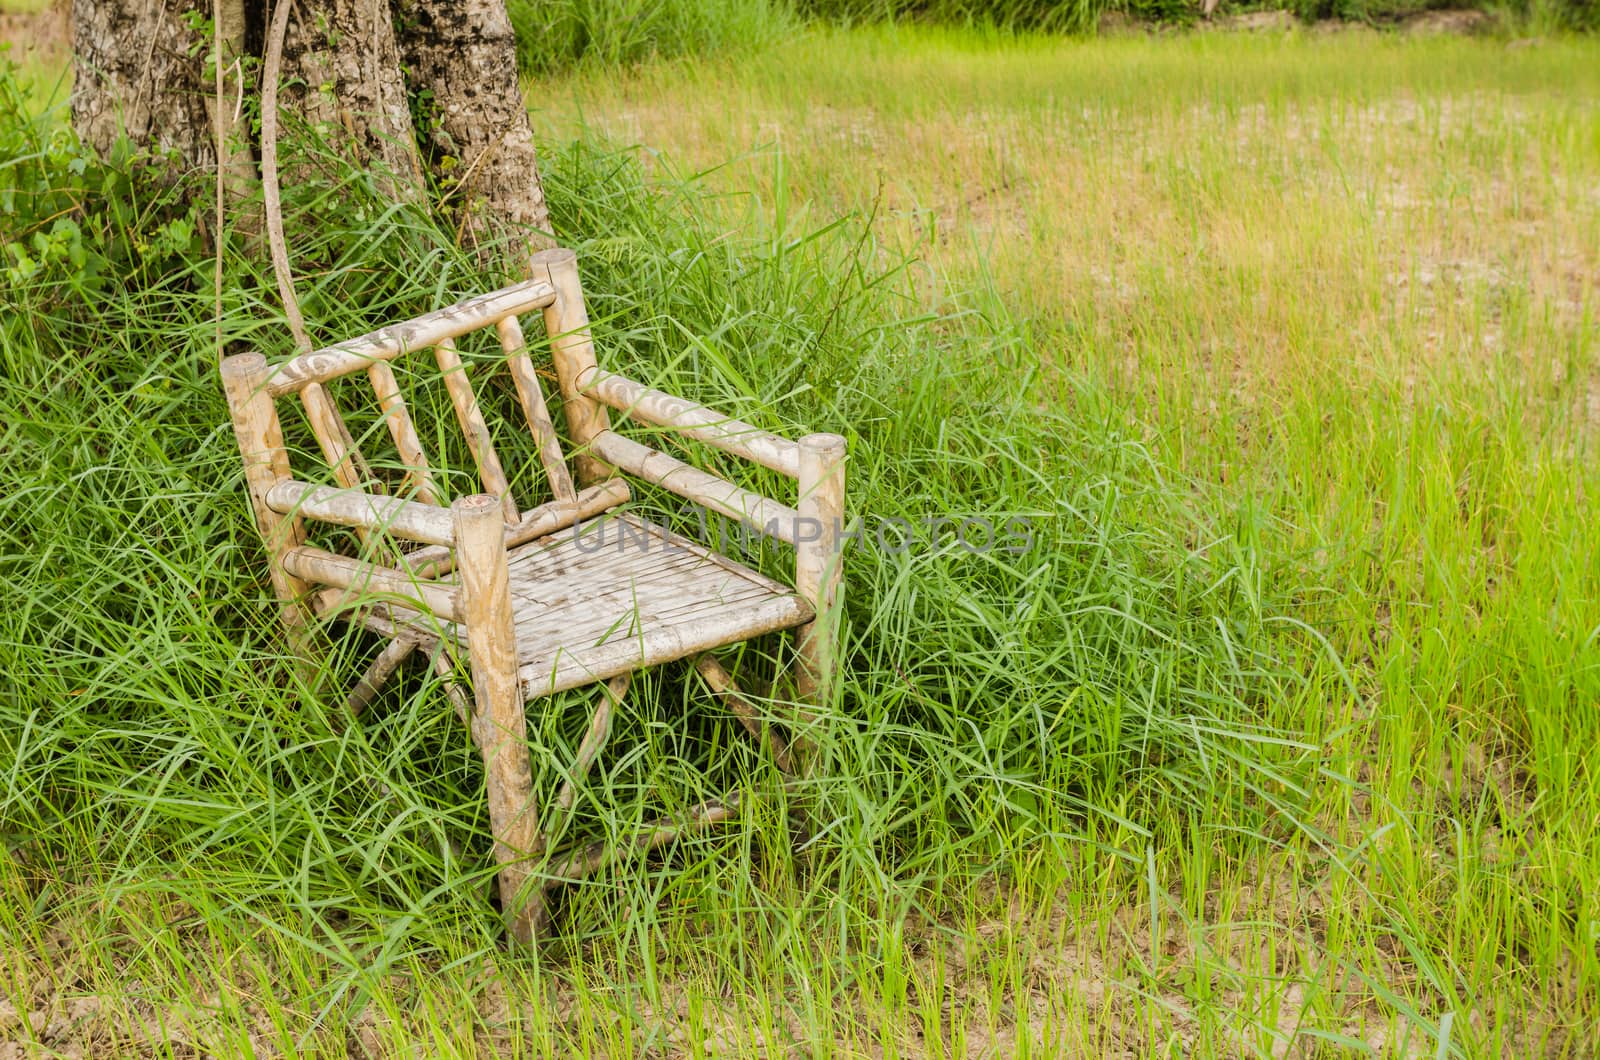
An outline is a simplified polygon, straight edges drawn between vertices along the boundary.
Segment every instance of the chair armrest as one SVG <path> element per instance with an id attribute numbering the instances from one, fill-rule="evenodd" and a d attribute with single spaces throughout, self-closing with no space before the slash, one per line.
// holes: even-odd
<path id="1" fill-rule="evenodd" d="M 794 478 L 799 478 L 802 447 L 796 442 L 727 416 L 710 408 L 647 386 L 629 378 L 591 366 L 581 373 L 576 382 L 580 391 L 643 422 L 668 428 Z"/>
<path id="2" fill-rule="evenodd" d="M 755 492 L 735 485 L 717 476 L 608 430 L 603 430 L 591 440 L 590 449 L 594 455 L 643 480 L 660 486 L 710 510 L 734 519 L 756 530 L 795 545 L 800 532 L 800 512 Z"/>
<path id="3" fill-rule="evenodd" d="M 267 492 L 265 500 L 268 507 L 281 514 L 296 515 L 334 524 L 386 532 L 400 538 L 436 545 L 452 546 L 454 542 L 453 522 L 450 510 L 407 500 L 352 490 L 321 486 L 290 479 L 278 483 Z"/>

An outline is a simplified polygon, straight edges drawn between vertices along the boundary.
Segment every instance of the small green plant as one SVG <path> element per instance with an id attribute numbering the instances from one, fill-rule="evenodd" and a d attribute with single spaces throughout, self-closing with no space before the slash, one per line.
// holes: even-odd
<path id="1" fill-rule="evenodd" d="M 7 283 L 17 290 L 58 284 L 80 295 L 94 290 L 106 262 L 91 239 L 86 242 L 84 231 L 74 216 L 98 166 L 93 158 L 78 148 L 72 135 L 32 116 L 16 65 L 0 52 L 0 160 L 0 268 Z"/>
<path id="2" fill-rule="evenodd" d="M 132 272 L 144 277 L 160 276 L 178 262 L 206 252 L 196 219 L 198 206 L 188 201 L 123 141 L 104 162 L 85 149 L 51 114 L 34 115 L 17 66 L 0 54 L 0 270 L 15 299 L 40 305 L 96 295 L 117 284 L 117 272 Z"/>

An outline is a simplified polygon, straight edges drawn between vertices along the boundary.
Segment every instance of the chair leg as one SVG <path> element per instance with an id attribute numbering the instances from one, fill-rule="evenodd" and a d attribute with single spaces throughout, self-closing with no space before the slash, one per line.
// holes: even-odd
<path id="1" fill-rule="evenodd" d="M 353 717 L 358 715 L 370 704 L 393 673 L 418 646 L 418 642 L 408 638 L 396 638 L 386 645 L 347 697 L 346 708 Z"/>
<path id="2" fill-rule="evenodd" d="M 616 706 L 620 704 L 631 684 L 631 674 L 623 674 L 612 678 L 603 685 L 594 710 L 589 727 L 580 743 L 571 773 L 564 781 L 554 800 L 552 811 L 547 817 L 541 840 L 541 847 L 547 847 L 556 828 L 575 803 L 578 785 L 582 783 L 610 735 L 612 714 Z"/>
<path id="3" fill-rule="evenodd" d="M 549 920 L 548 894 L 563 884 L 579 882 L 624 857 L 641 855 L 738 818 L 742 809 L 742 793 L 734 791 L 721 798 L 701 802 L 677 817 L 664 817 L 646 822 L 634 835 L 615 842 L 573 843 L 551 854 L 540 886 L 529 894 L 528 905 L 531 935 L 541 935 Z M 588 729 L 579 747 L 573 770 L 559 790 L 539 841 L 545 850 L 575 801 L 576 793 L 609 735 L 612 715 L 628 690 L 631 674 L 611 679 L 603 688 Z M 794 769 L 790 747 L 770 725 L 763 725 L 758 710 L 743 696 L 730 672 L 708 651 L 695 660 L 695 667 L 718 697 L 725 702 L 786 775 Z M 788 779 L 783 786 L 792 791 L 796 782 Z"/>
<path id="4" fill-rule="evenodd" d="M 814 707 L 824 705 L 831 696 L 837 661 L 836 643 L 843 598 L 842 559 L 845 488 L 846 439 L 835 434 L 813 434 L 800 439 L 799 498 L 796 555 L 796 590 L 814 606 L 815 618 L 797 631 L 798 670 L 796 676 L 797 699 Z M 810 736 L 805 732 L 812 716 L 802 708 L 796 720 L 800 730 L 794 734 L 794 753 L 802 772 L 808 771 L 813 749 Z"/>
<path id="5" fill-rule="evenodd" d="M 482 494 L 456 500 L 453 508 L 455 541 L 475 700 L 474 727 L 485 765 L 487 797 L 496 860 L 500 865 L 499 888 L 508 930 L 514 941 L 531 945 L 540 913 L 530 892 L 531 858 L 537 848 L 540 831 L 533 800 L 524 708 L 519 676 L 502 511 L 499 499 Z"/>
<path id="6" fill-rule="evenodd" d="M 478 734 L 475 722 L 475 713 L 469 693 L 456 678 L 454 655 L 447 642 L 439 641 L 431 654 L 430 665 L 442 681 L 446 695 L 459 719 L 468 730 L 474 742 L 478 743 Z"/>
<path id="7" fill-rule="evenodd" d="M 695 667 L 717 698 L 727 705 L 743 726 L 763 749 L 770 755 L 778 769 L 786 775 L 793 773 L 793 763 L 788 744 L 780 733 L 762 720 L 758 711 L 742 693 L 733 676 L 712 653 L 706 652 L 696 659 Z"/>
<path id="8" fill-rule="evenodd" d="M 548 850 L 557 830 L 564 824 L 576 801 L 578 786 L 583 782 L 610 735 L 613 712 L 625 696 L 631 684 L 631 674 L 623 674 L 610 679 L 602 685 L 589 725 L 577 751 L 572 769 L 557 792 L 537 840 L 536 854 Z M 549 921 L 548 892 L 561 881 L 557 878 L 546 876 L 529 896 L 529 915 L 532 933 L 536 936 L 543 932 Z"/>
<path id="9" fill-rule="evenodd" d="M 277 484 L 291 477 L 287 451 L 275 405 L 266 387 L 272 371 L 263 355 L 253 352 L 227 357 L 221 362 L 220 369 L 236 437 L 244 462 L 246 483 L 259 530 L 270 557 L 269 572 L 273 588 L 280 601 L 281 614 L 291 648 L 303 659 L 310 659 L 306 612 L 302 605 L 311 586 L 283 568 L 282 560 L 286 552 L 304 542 L 304 530 L 298 518 L 277 513 L 266 501 L 266 494 Z"/>

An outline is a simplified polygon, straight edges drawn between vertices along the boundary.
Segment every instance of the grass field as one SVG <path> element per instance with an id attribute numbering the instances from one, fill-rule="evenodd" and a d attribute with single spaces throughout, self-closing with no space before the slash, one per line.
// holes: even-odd
<path id="1" fill-rule="evenodd" d="M 1520 50 L 1463 40 L 1418 44 L 1381 38 L 992 43 L 957 35 L 883 32 L 819 38 L 728 67 L 668 66 L 574 82 L 535 96 L 552 136 L 577 125 L 660 155 L 660 167 L 776 210 L 802 202 L 820 219 L 846 210 L 873 217 L 888 246 L 912 248 L 927 308 L 1023 320 L 1041 371 L 1033 390 L 1040 405 L 1098 417 L 1103 399 L 1118 411 L 1162 502 L 1183 499 L 1188 547 L 1231 556 L 1227 585 L 1206 586 L 1249 601 L 1251 648 L 1300 667 L 1312 684 L 1253 704 L 1273 730 L 1316 745 L 1320 769 L 1304 780 L 1305 814 L 1280 842 L 1228 835 L 1213 810 L 1157 824 L 1157 903 L 1171 914 L 1176 979 L 1209 986 L 1172 992 L 1159 956 L 1123 957 L 1109 977 L 1141 964 L 1170 989 L 1147 1006 L 1180 1034 L 1223 1009 L 1290 1012 L 1276 1024 L 1350 1033 L 1351 997 L 1404 995 L 1428 1021 L 1454 1010 L 1456 1036 L 1486 1053 L 1592 1048 L 1596 923 L 1592 901 L 1600 788 L 1582 753 L 1597 733 L 1600 556 L 1593 544 L 1600 392 L 1594 364 L 1600 268 L 1600 66 L 1589 43 Z M 1151 893 L 1130 873 L 1123 898 L 1149 920 Z"/>
<path id="2" fill-rule="evenodd" d="M 480 776 L 435 684 L 413 678 L 360 727 L 337 724 L 338 690 L 364 663 L 355 648 L 309 679 L 282 656 L 212 375 L 209 271 L 148 277 L 90 311 L 20 284 L 0 325 L 0 567 L 11 598 L 0 614 L 0 805 L 3 968 L 0 1032 L 64 1053 L 659 1055 L 1591 1056 L 1600 1033 L 1600 604 L 1600 51 L 1592 41 L 1397 40 L 1370 34 L 1071 42 L 928 30 L 812 31 L 752 54 L 578 73 L 529 85 L 559 232 L 580 249 L 606 359 L 775 427 L 850 430 L 852 507 L 861 519 L 977 514 L 1030 518 L 1036 546 L 1023 555 L 975 557 L 949 547 L 852 554 L 849 687 L 818 725 L 828 767 L 806 796 L 824 824 L 796 854 L 777 799 L 758 795 L 754 823 L 575 892 L 564 942 L 539 958 L 502 953 L 486 903 Z M 296 253 L 335 261 L 307 285 L 313 327 L 395 309 L 474 283 L 473 267 L 426 229 L 367 215 L 363 237 L 317 232 Z M 755 757 L 719 744 L 702 696 L 672 670 L 650 686 L 626 732 L 646 749 L 604 771 L 621 811 L 589 813 L 589 829 L 621 829 L 691 764 L 763 792 Z M 271 308 L 233 294 L 227 335 L 281 353 L 288 342 Z M 559 748 L 582 727 L 578 701 L 551 712 L 536 738 Z"/>

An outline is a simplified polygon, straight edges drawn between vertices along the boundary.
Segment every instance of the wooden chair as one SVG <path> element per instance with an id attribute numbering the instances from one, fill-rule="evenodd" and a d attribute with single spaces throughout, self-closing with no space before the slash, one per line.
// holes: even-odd
<path id="1" fill-rule="evenodd" d="M 788 440 L 598 367 L 573 251 L 534 254 L 530 279 L 427 315 L 274 364 L 255 352 L 227 357 L 221 369 L 252 503 L 291 641 L 309 651 L 308 623 L 327 618 L 356 621 L 390 639 L 349 698 L 359 712 L 412 651 L 426 649 L 482 753 L 502 906 L 513 939 L 530 942 L 545 919 L 546 887 L 586 875 L 627 851 L 643 852 L 736 816 L 738 795 L 700 804 L 681 819 L 658 821 L 629 843 L 552 850 L 552 824 L 571 809 L 635 670 L 692 657 L 702 677 L 786 773 L 804 767 L 804 726 L 785 738 L 760 721 L 712 650 L 781 630 L 795 630 L 795 700 L 812 704 L 826 698 L 835 670 L 835 628 L 840 602 L 845 440 L 831 433 Z M 455 340 L 494 327 L 552 500 L 524 509 L 515 498 Z M 787 586 L 618 508 L 631 498 L 630 476 L 795 546 L 795 576 Z M 448 502 L 390 362 L 431 347 L 483 491 Z M 588 684 L 602 684 L 593 713 L 566 777 L 543 812 L 533 794 L 524 702 Z M 782 473 L 799 484 L 794 508 L 750 491 L 614 430 L 607 407 Z M 347 427 L 328 383 L 365 372 L 405 475 L 400 490 L 386 496 Z M 295 477 L 280 422 L 277 401 L 298 394 L 333 484 Z M 572 451 L 570 470 L 518 318 L 542 311 Z M 308 529 L 319 523 L 355 529 L 356 546 L 342 551 L 308 544 Z M 461 651 L 470 665 L 471 698 L 448 680 Z M 613 540 L 600 549 L 583 540 L 601 517 L 612 520 Z"/>

